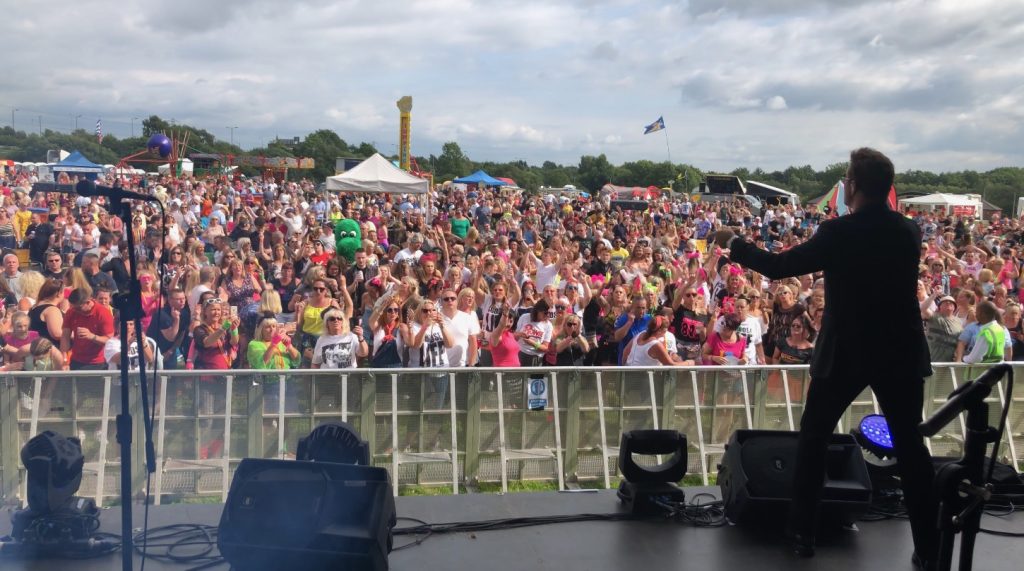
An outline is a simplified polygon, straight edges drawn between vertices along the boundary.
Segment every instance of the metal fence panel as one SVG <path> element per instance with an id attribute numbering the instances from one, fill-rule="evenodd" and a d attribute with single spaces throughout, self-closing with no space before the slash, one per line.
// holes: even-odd
<path id="1" fill-rule="evenodd" d="M 158 469 L 153 489 L 158 501 L 184 497 L 225 495 L 235 464 L 243 457 L 293 458 L 297 441 L 322 422 L 347 421 L 370 442 L 375 465 L 389 468 L 397 485 L 462 485 L 473 488 L 484 482 L 501 483 L 504 490 L 512 480 L 544 480 L 564 486 L 592 480 L 609 487 L 616 481 L 619 437 L 626 430 L 662 427 L 685 432 L 690 446 L 688 471 L 709 482 L 731 433 L 739 428 L 797 429 L 809 380 L 807 367 L 769 367 L 620 368 L 477 369 L 307 370 L 282 372 L 240 371 L 165 371 L 156 385 L 154 437 L 157 443 Z M 24 500 L 24 476 L 17 453 L 30 436 L 47 429 L 82 439 L 86 464 L 80 495 L 108 501 L 119 494 L 119 455 L 113 420 L 120 410 L 118 379 L 109 373 L 56 372 L 42 378 L 19 372 L 0 376 L 0 503 L 16 504 Z M 926 384 L 925 416 L 938 409 L 952 390 L 979 374 L 982 368 L 938 363 Z M 1013 395 L 1005 440 L 999 459 L 1020 465 L 1024 430 L 1024 393 Z M 963 425 L 960 419 L 927 443 L 936 456 L 955 456 L 963 450 Z M 846 433 L 866 414 L 879 412 L 873 395 L 866 389 L 849 408 L 836 429 Z M 136 426 L 133 486 L 140 492 L 144 481 L 138 384 L 131 386 Z M 529 379 L 547 378 L 550 400 L 545 410 L 531 412 L 526 404 Z M 990 423 L 995 423 L 1006 396 L 1003 382 L 990 398 Z"/>

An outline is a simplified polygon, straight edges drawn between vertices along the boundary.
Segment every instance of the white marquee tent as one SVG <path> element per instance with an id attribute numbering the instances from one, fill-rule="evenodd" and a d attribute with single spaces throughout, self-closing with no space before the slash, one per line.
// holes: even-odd
<path id="1" fill-rule="evenodd" d="M 328 177 L 326 181 L 326 190 L 349 192 L 375 192 L 395 194 L 426 194 L 429 190 L 429 181 L 412 175 L 398 168 L 380 154 L 375 154 L 355 167 L 339 175 Z"/>
<path id="2" fill-rule="evenodd" d="M 980 196 L 976 194 L 958 194 L 936 193 L 912 198 L 899 199 L 900 208 L 907 206 L 917 210 L 941 211 L 948 215 L 969 215 L 980 216 L 984 207 Z"/>

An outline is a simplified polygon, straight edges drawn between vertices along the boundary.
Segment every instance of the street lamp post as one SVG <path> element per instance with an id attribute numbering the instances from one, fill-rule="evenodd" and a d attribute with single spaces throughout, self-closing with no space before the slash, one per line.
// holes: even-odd
<path id="1" fill-rule="evenodd" d="M 19 110 L 18 108 L 12 108 L 11 115 L 11 124 L 12 130 L 14 129 L 15 125 L 15 112 Z"/>
<path id="2" fill-rule="evenodd" d="M 75 131 L 79 130 L 78 129 L 78 119 L 82 117 L 83 116 L 82 114 L 78 114 L 75 118 Z"/>
<path id="3" fill-rule="evenodd" d="M 134 138 L 134 122 L 140 118 L 137 117 L 132 117 L 131 120 L 131 137 Z"/>
<path id="4" fill-rule="evenodd" d="M 42 121 L 42 115 L 40 115 L 38 116 L 39 126 L 39 132 L 41 136 L 43 134 Z"/>
<path id="5" fill-rule="evenodd" d="M 226 129 L 229 129 L 230 133 L 230 143 L 233 147 L 234 141 L 233 137 L 234 133 L 234 130 L 238 128 L 237 126 L 227 126 Z"/>

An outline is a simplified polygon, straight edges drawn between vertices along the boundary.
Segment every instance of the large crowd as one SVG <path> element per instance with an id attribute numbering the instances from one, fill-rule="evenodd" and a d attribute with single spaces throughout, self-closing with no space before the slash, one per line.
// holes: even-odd
<path id="1" fill-rule="evenodd" d="M 756 210 L 745 200 L 700 201 L 674 192 L 650 199 L 647 210 L 623 209 L 603 196 L 592 199 L 578 193 L 537 194 L 517 189 L 433 188 L 429 194 L 407 196 L 329 192 L 309 181 L 281 182 L 259 179 L 189 178 L 123 179 L 116 182 L 157 197 L 164 209 L 150 202 L 134 204 L 130 228 L 107 212 L 101 200 L 64 193 L 32 192 L 33 173 L 12 173 L 1 179 L 0 244 L 4 251 L 0 296 L 2 354 L 4 370 L 115 369 L 122 359 L 115 295 L 129 288 L 127 232 L 135 239 L 143 310 L 142 333 L 129 326 L 131 365 L 141 358 L 164 369 L 419 368 L 595 365 L 612 366 L 807 364 L 827 301 L 820 274 L 775 281 L 735 265 L 709 239 L 716 228 L 728 224 L 769 251 L 785 251 L 807 241 L 833 212 L 792 204 L 767 204 Z M 1024 331 L 1021 324 L 1021 221 L 996 215 L 989 219 L 906 212 L 920 225 L 922 236 L 919 300 L 933 362 L 1024 360 Z M 879 275 L 877 290 L 864 295 L 885 295 L 887 276 Z M 882 327 L 885 315 L 864 315 Z"/>

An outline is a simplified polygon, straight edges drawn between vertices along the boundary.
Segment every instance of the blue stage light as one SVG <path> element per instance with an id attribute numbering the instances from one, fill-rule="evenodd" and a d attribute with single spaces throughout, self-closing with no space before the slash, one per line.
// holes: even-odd
<path id="1" fill-rule="evenodd" d="M 876 414 L 872 414 L 864 417 L 861 421 L 859 427 L 862 434 L 873 444 L 888 451 L 894 450 L 891 434 L 886 420 L 884 416 Z"/>
<path id="2" fill-rule="evenodd" d="M 855 437 L 857 441 L 864 449 L 880 459 L 890 459 L 895 457 L 894 445 L 887 421 L 883 415 L 873 414 L 864 417 L 860 422 L 858 426 L 850 431 Z"/>

